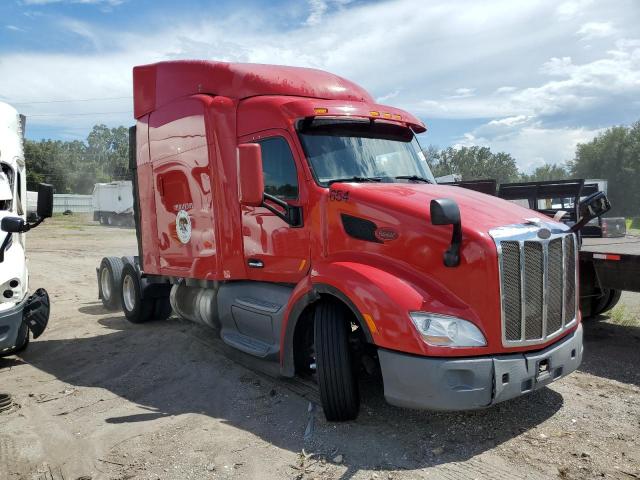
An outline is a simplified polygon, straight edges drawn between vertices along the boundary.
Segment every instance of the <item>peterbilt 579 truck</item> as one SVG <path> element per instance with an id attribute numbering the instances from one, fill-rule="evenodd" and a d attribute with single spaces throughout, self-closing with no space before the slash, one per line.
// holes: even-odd
<path id="1" fill-rule="evenodd" d="M 282 376 L 302 375 L 316 378 L 325 415 L 330 420 L 355 419 L 359 408 L 358 376 L 364 371 L 381 372 L 387 402 L 404 407 L 449 410 L 482 408 L 534 391 L 574 371 L 580 363 L 583 350 L 578 298 L 576 237 L 569 227 L 534 211 L 474 191 L 436 185 L 415 135 L 427 131 L 423 123 L 405 111 L 376 103 L 366 90 L 336 75 L 313 69 L 204 61 L 174 61 L 133 68 L 135 126 L 130 130 L 138 256 L 105 257 L 97 270 L 100 296 L 106 308 L 122 308 L 129 321 L 142 322 L 176 315 L 212 327 L 226 344 L 266 361 L 278 362 Z"/>
<path id="2" fill-rule="evenodd" d="M 27 222 L 27 203 L 26 172 L 23 145 L 25 118 L 8 104 L 0 102 L 0 306 L 0 357 L 18 353 L 27 347 L 31 334 L 35 339 L 46 329 L 49 316 L 49 297 L 42 287 L 29 296 L 29 279 L 26 252 L 26 232 L 33 228 L 52 215 L 53 190 L 50 185 L 40 184 L 38 190 L 38 201 L 36 217 L 33 222 Z"/>

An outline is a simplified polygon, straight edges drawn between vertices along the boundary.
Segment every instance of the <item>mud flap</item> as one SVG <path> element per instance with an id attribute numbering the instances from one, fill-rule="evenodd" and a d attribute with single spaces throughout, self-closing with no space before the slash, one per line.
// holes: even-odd
<path id="1" fill-rule="evenodd" d="M 28 326 L 32 333 L 34 339 L 38 338 L 43 333 L 47 326 L 50 312 L 50 302 L 48 294 L 45 289 L 39 288 L 28 298 L 23 311 L 23 320 Z"/>

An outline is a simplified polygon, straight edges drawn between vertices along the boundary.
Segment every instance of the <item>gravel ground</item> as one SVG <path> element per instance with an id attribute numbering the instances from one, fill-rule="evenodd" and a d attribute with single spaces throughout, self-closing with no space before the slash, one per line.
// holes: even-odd
<path id="1" fill-rule="evenodd" d="M 120 313 L 106 312 L 97 300 L 95 269 L 102 256 L 136 253 L 133 230 L 85 225 L 73 219 L 57 218 L 29 233 L 31 287 L 46 286 L 52 298 L 52 315 L 49 328 L 21 357 L 0 358 L 0 390 L 11 394 L 17 404 L 8 412 L 0 414 L 0 479 L 204 479 L 247 478 L 274 479 L 435 479 L 640 478 L 640 370 L 640 295 L 626 294 L 610 315 L 585 324 L 586 353 L 579 371 L 543 390 L 486 410 L 468 413 L 418 412 L 393 408 L 384 402 L 380 384 L 363 384 L 364 404 L 358 421 L 340 424 L 327 423 L 315 402 L 316 394 L 308 385 L 277 379 L 267 367 L 257 369 L 244 357 L 232 354 L 205 329 L 176 319 L 143 325 L 128 324 Z"/>

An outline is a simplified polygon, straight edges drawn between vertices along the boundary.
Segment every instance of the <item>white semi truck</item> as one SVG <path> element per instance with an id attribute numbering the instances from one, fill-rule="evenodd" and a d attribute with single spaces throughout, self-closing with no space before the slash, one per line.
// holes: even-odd
<path id="1" fill-rule="evenodd" d="M 0 101 L 0 225 L 1 229 L 0 234 L 0 357 L 17 353 L 27 347 L 31 334 L 35 339 L 43 332 L 47 325 L 49 316 L 49 297 L 42 287 L 29 296 L 29 280 L 26 257 L 26 232 L 38 225 L 46 218 L 51 217 L 53 202 L 53 189 L 51 185 L 40 184 L 38 188 L 38 201 L 35 221 L 31 222 L 27 221 L 27 196 L 25 163 L 23 146 L 25 118 L 12 107 Z"/>
<path id="2" fill-rule="evenodd" d="M 93 196 L 93 201 L 94 221 L 98 221 L 104 225 L 127 226 L 134 227 L 133 206 L 133 194 L 131 181 L 114 181 L 107 183 L 98 183 L 94 185 Z"/>

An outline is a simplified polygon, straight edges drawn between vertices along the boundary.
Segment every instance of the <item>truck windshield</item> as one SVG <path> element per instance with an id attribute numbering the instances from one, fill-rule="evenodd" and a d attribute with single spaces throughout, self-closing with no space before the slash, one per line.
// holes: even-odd
<path id="1" fill-rule="evenodd" d="M 352 181 L 375 181 L 396 182 L 419 181 L 436 183 L 418 143 L 412 131 L 402 126 L 389 123 L 374 123 L 367 120 L 349 120 L 316 119 L 303 121 L 298 129 L 301 142 L 318 182 L 324 187 L 337 180 Z"/>

